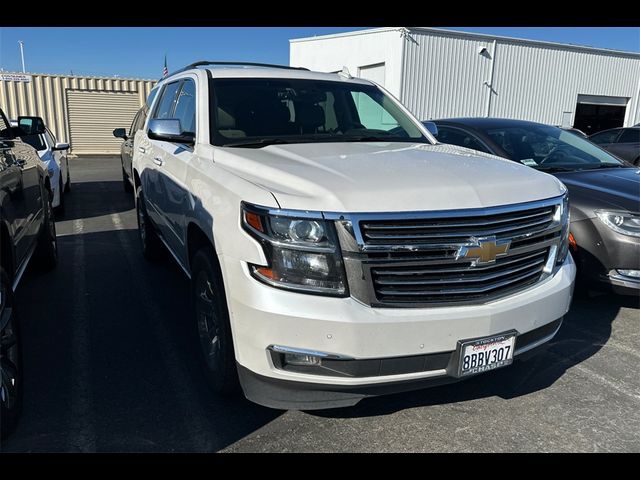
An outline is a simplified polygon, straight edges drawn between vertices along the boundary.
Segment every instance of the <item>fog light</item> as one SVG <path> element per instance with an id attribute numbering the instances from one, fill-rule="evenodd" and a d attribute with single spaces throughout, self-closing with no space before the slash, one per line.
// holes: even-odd
<path id="1" fill-rule="evenodd" d="M 639 270 L 618 269 L 617 268 L 617 272 L 621 275 L 629 277 L 636 278 L 640 279 L 640 270 Z"/>
<path id="2" fill-rule="evenodd" d="M 284 355 L 285 364 L 296 365 L 313 365 L 317 366 L 321 365 L 321 358 L 317 356 L 306 354 L 288 353 Z"/>

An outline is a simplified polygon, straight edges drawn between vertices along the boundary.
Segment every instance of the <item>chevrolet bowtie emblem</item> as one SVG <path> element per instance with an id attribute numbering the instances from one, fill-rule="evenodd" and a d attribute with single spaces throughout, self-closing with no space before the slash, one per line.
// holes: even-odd
<path id="1" fill-rule="evenodd" d="M 495 262 L 497 257 L 506 255 L 510 246 L 511 240 L 507 239 L 496 240 L 495 236 L 490 237 L 476 238 L 473 239 L 476 245 L 468 246 L 462 246 L 458 251 L 456 258 L 459 259 L 464 259 L 473 260 L 472 265 L 486 264 Z"/>

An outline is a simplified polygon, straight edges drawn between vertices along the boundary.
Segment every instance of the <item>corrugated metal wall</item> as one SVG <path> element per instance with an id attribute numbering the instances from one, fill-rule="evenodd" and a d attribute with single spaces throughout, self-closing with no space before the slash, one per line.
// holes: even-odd
<path id="1" fill-rule="evenodd" d="M 31 82 L 10 81 L 0 80 L 0 106 L 11 120 L 21 115 L 28 115 L 41 116 L 47 125 L 61 142 L 72 142 L 69 127 L 67 93 L 71 90 L 80 90 L 106 92 L 131 92 L 136 94 L 140 107 L 144 104 L 146 98 L 156 82 L 149 80 L 89 77 L 50 75 L 44 74 L 28 74 L 31 78 Z M 100 122 L 100 118 L 95 118 L 96 122 Z"/>
<path id="2" fill-rule="evenodd" d="M 490 61 L 485 57 L 477 53 L 479 48 L 484 47 L 491 51 L 491 43 L 462 38 L 456 39 L 443 36 L 427 35 L 411 32 L 405 40 L 404 50 L 404 66 L 401 101 L 421 120 L 461 116 L 483 116 L 486 99 L 487 87 L 482 83 L 490 77 Z"/>
<path id="3" fill-rule="evenodd" d="M 498 38 L 496 42 L 495 65 L 489 116 L 521 119 L 560 125 L 562 121 L 563 112 L 571 112 L 573 121 L 578 95 L 595 95 L 616 96 L 629 98 L 625 125 L 632 125 L 640 120 L 638 101 L 640 81 L 640 56 L 603 52 Z M 491 70 L 492 38 L 432 31 L 412 30 L 404 45 L 404 69 L 401 100 L 421 119 L 432 119 L 462 116 L 486 116 Z M 487 52 L 479 54 L 481 47 L 486 47 Z"/>
<path id="4" fill-rule="evenodd" d="M 631 125 L 640 120 L 634 118 L 637 112 L 638 88 L 640 77 L 640 58 L 635 58 L 567 50 L 556 48 L 545 48 L 535 45 L 502 42 L 498 42 L 494 84 L 496 93 L 493 98 L 490 115 L 496 117 L 520 117 L 533 121 L 552 124 L 561 124 L 563 111 L 575 113 L 578 95 L 598 95 L 630 98 L 627 108 L 626 125 Z"/>

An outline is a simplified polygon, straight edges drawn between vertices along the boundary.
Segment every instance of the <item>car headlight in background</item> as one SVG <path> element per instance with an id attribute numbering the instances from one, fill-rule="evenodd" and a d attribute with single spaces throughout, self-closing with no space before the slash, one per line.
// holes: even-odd
<path id="1" fill-rule="evenodd" d="M 561 234 L 561 241 L 557 251 L 556 264 L 562 264 L 565 260 L 568 253 L 569 241 L 569 234 L 570 216 L 568 195 L 565 193 L 562 203 L 558 206 L 554 215 L 554 221 L 556 221 L 562 225 Z"/>
<path id="2" fill-rule="evenodd" d="M 325 221 L 320 213 L 310 215 L 306 212 L 298 216 L 291 214 L 270 213 L 262 209 L 242 203 L 242 224 L 244 229 L 261 243 L 268 261 L 268 266 L 249 265 L 252 275 L 257 279 L 271 286 L 308 293 L 312 293 L 336 296 L 347 296 L 347 289 L 343 264 L 333 223 Z"/>
<path id="3" fill-rule="evenodd" d="M 637 237 L 640 237 L 640 214 L 621 211 L 613 211 L 597 210 L 596 214 L 601 221 L 615 232 L 625 235 Z"/>

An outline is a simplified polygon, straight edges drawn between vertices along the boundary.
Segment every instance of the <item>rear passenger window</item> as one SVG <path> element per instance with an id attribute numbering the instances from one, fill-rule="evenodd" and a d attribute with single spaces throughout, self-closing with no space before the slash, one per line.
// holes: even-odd
<path id="1" fill-rule="evenodd" d="M 153 118 L 160 119 L 167 119 L 172 118 L 172 114 L 175 103 L 177 93 L 180 86 L 180 82 L 175 82 L 166 86 L 163 90 L 162 95 L 155 110 Z"/>
<path id="2" fill-rule="evenodd" d="M 476 137 L 462 130 L 453 128 L 443 127 L 439 127 L 437 138 L 440 142 L 464 147 L 487 153 L 491 153 Z"/>
<path id="3" fill-rule="evenodd" d="M 629 129 L 624 131 L 617 143 L 640 143 L 640 129 Z"/>
<path id="4" fill-rule="evenodd" d="M 196 123 L 195 108 L 195 82 L 188 79 L 182 83 L 182 87 L 178 95 L 175 111 L 172 117 L 179 120 L 183 132 L 187 132 L 195 134 Z"/>
<path id="5" fill-rule="evenodd" d="M 597 144 L 602 144 L 613 143 L 618 135 L 620 130 L 611 130 L 596 134 L 590 137 L 589 140 Z"/>

